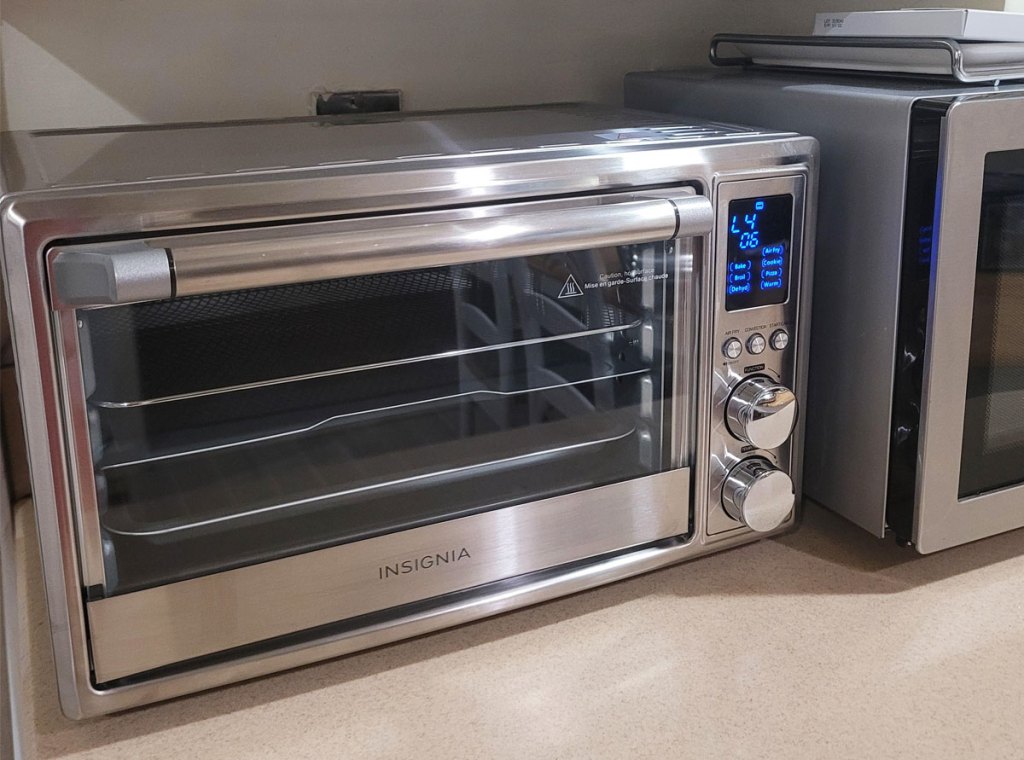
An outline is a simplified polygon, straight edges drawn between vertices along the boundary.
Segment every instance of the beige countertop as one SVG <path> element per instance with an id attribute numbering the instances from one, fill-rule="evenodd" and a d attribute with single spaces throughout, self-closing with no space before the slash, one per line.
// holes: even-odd
<path id="1" fill-rule="evenodd" d="M 62 717 L 57 706 L 29 509 L 23 502 L 16 516 L 22 596 L 29 598 L 23 619 L 24 743 L 27 758 L 246 758 L 596 758 L 653 757 L 676 758 L 1024 758 L 1024 530 L 926 557 L 875 539 L 811 505 L 798 532 L 517 612 L 387 647 L 107 718 L 74 723 Z"/>

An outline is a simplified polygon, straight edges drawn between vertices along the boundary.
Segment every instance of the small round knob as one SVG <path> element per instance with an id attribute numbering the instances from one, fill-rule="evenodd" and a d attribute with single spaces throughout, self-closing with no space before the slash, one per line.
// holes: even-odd
<path id="1" fill-rule="evenodd" d="M 743 523 L 754 531 L 765 532 L 775 529 L 785 521 L 792 511 L 795 504 L 795 497 L 792 481 L 788 475 L 775 467 L 765 459 L 755 458 L 741 461 L 730 472 L 723 487 L 722 500 L 726 513 L 733 519 Z"/>
<path id="2" fill-rule="evenodd" d="M 723 344 L 722 350 L 723 354 L 727 359 L 734 360 L 738 359 L 743 354 L 743 345 L 737 338 L 731 338 Z"/>
<path id="3" fill-rule="evenodd" d="M 763 335 L 759 333 L 755 333 L 747 339 L 747 350 L 753 355 L 758 355 L 764 352 L 767 344 Z"/>
<path id="4" fill-rule="evenodd" d="M 777 351 L 783 351 L 788 347 L 790 340 L 789 333 L 784 329 L 778 329 L 772 333 L 769 341 L 772 348 Z"/>
<path id="5" fill-rule="evenodd" d="M 791 390 L 764 377 L 754 377 L 743 381 L 735 389 L 727 402 L 726 421 L 730 433 L 738 439 L 762 449 L 774 449 L 785 443 L 792 433 L 796 422 L 798 407 L 797 399 Z"/>

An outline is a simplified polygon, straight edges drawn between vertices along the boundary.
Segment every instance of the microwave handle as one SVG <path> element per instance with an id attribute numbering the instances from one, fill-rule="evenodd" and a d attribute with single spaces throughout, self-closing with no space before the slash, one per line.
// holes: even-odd
<path id="1" fill-rule="evenodd" d="M 56 247 L 49 252 L 51 294 L 54 308 L 94 307 L 404 270 L 494 260 L 554 252 L 650 242 L 705 235 L 712 231 L 714 214 L 710 201 L 686 188 L 603 197 L 599 202 L 553 208 L 551 202 L 518 203 L 505 214 L 480 218 L 436 220 L 437 211 L 381 219 L 380 226 L 346 229 L 346 221 L 337 222 L 335 231 L 275 238 L 260 230 L 170 238 Z"/>

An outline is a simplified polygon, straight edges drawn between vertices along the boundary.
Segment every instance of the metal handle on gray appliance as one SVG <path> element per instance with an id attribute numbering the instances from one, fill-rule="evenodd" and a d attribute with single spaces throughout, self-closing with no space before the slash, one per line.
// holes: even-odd
<path id="1" fill-rule="evenodd" d="M 504 214 L 452 220 L 449 212 L 426 212 L 379 219 L 379 226 L 368 227 L 365 220 L 329 222 L 291 228 L 259 229 L 117 243 L 61 247 L 51 252 L 50 265 L 53 298 L 57 307 L 99 306 L 198 294 L 526 256 L 563 251 L 660 241 L 709 234 L 713 225 L 714 213 L 709 199 L 681 189 L 624 195 L 623 200 L 566 207 L 545 202 L 515 204 Z"/>

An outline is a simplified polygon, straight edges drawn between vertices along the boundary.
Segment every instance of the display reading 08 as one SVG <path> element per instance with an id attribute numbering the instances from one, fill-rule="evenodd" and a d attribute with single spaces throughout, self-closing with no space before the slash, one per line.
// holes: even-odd
<path id="1" fill-rule="evenodd" d="M 792 227 L 793 195 L 785 195 L 734 200 L 729 203 L 726 285 L 726 311 L 732 311 L 766 305 L 784 303 L 788 297 L 789 268 Z"/>

